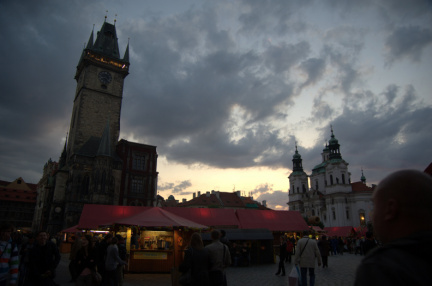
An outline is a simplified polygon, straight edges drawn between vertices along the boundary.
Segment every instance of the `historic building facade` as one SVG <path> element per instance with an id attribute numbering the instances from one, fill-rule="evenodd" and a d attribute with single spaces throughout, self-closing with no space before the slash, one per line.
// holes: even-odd
<path id="1" fill-rule="evenodd" d="M 21 177 L 12 182 L 4 181 L 0 181 L 0 223 L 11 223 L 15 226 L 17 230 L 23 231 L 27 231 L 31 230 L 37 196 L 37 184 L 26 183 Z"/>
<path id="2" fill-rule="evenodd" d="M 37 220 L 47 215 L 48 223 L 38 226 L 51 232 L 55 232 L 78 223 L 84 204 L 131 205 L 152 206 L 156 201 L 157 177 L 157 155 L 155 146 L 119 140 L 120 128 L 120 118 L 124 85 L 124 81 L 129 72 L 129 44 L 122 58 L 120 56 L 115 25 L 104 22 L 95 39 L 92 31 L 86 47 L 83 51 L 77 67 L 75 78 L 77 86 L 74 98 L 69 133 L 58 164 L 58 169 L 52 176 L 45 173 L 39 184 L 53 190 L 47 201 L 50 205 L 47 210 L 48 214 L 41 212 Z"/>
<path id="3" fill-rule="evenodd" d="M 351 175 L 348 170 L 348 164 L 342 157 L 340 150 L 340 145 L 338 141 L 335 137 L 332 128 L 331 133 L 331 138 L 322 153 L 322 162 L 314 167 L 311 174 L 307 175 L 303 169 L 302 160 L 301 156 L 298 152 L 297 147 L 293 158 L 293 171 L 289 176 L 290 187 L 288 193 L 289 203 L 288 201 L 289 210 L 300 211 L 304 217 L 319 217 L 320 221 L 327 227 L 342 226 L 350 226 L 357 227 L 366 226 L 367 222 L 371 221 L 372 201 L 372 197 L 373 187 L 366 186 L 366 179 L 363 174 L 359 182 L 351 183 Z"/>

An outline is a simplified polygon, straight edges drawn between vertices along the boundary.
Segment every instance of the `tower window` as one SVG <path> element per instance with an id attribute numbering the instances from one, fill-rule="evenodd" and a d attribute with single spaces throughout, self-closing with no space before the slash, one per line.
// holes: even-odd
<path id="1" fill-rule="evenodd" d="M 342 174 L 342 183 L 345 184 L 345 176 L 346 175 Z"/>
<path id="2" fill-rule="evenodd" d="M 330 175 L 330 185 L 333 185 L 333 177 L 334 176 Z"/>

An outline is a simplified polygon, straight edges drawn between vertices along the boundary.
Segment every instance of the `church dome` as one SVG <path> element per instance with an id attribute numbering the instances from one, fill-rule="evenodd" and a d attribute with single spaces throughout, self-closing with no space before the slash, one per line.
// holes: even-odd
<path id="1" fill-rule="evenodd" d="M 167 200 L 172 201 L 176 200 L 175 199 L 173 195 L 170 195 Z"/>

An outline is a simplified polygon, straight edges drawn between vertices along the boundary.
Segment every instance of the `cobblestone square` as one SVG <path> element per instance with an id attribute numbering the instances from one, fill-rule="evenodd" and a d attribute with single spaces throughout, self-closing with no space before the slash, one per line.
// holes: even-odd
<path id="1" fill-rule="evenodd" d="M 285 263 L 286 276 L 276 276 L 277 264 L 258 265 L 247 267 L 231 267 L 227 269 L 228 285 L 233 286 L 288 286 L 288 275 L 294 264 Z M 329 267 L 324 269 L 316 267 L 316 286 L 338 286 L 353 285 L 355 277 L 355 272 L 363 256 L 345 253 L 344 255 L 330 256 L 328 260 Z M 171 285 L 171 274 L 125 274 L 124 286 L 135 286 L 139 285 L 152 286 L 156 286 L 160 285 L 167 286 Z M 58 273 L 56 282 L 63 286 L 70 286 L 75 284 L 69 282 L 70 278 L 68 270 L 68 254 L 63 254 L 62 259 L 58 268 Z"/>

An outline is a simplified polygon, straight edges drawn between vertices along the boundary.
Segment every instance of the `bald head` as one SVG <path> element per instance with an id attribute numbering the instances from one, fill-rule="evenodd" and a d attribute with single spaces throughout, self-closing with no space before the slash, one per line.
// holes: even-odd
<path id="1" fill-rule="evenodd" d="M 391 174 L 385 178 L 380 182 L 373 195 L 374 203 L 374 213 L 373 220 L 375 229 L 378 235 L 384 242 L 389 241 L 398 237 L 408 235 L 414 232 L 427 229 L 432 230 L 432 177 L 422 172 L 415 170 L 402 170 Z"/>

